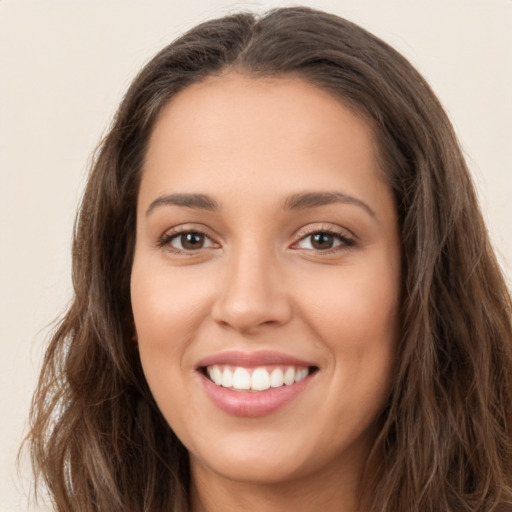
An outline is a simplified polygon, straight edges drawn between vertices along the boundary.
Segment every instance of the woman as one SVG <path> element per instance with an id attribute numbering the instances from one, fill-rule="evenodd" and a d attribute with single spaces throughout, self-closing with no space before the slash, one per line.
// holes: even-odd
<path id="1" fill-rule="evenodd" d="M 512 499 L 512 355 L 511 300 L 487 237 L 468 172 L 449 121 L 427 84 L 404 58 L 380 40 L 344 19 L 305 8 L 276 9 L 261 18 L 242 13 L 202 24 L 161 51 L 141 72 L 130 88 L 99 151 L 89 179 L 76 227 L 73 255 L 74 301 L 51 341 L 33 404 L 30 440 L 36 470 L 50 490 L 57 510 L 85 511 L 246 510 L 479 511 L 505 510 Z"/>

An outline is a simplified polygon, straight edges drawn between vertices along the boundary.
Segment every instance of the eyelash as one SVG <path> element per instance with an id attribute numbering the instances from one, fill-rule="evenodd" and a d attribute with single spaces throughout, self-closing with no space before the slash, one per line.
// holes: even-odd
<path id="1" fill-rule="evenodd" d="M 198 249 L 182 249 L 176 248 L 171 245 L 173 241 L 182 237 L 186 235 L 196 235 L 202 237 L 206 240 L 208 240 L 213 244 L 217 244 L 213 242 L 212 238 L 202 231 L 198 229 L 178 229 L 171 232 L 167 232 L 162 235 L 159 239 L 157 244 L 159 248 L 164 249 L 164 248 L 171 252 L 176 254 L 191 255 L 198 252 L 202 249 L 205 249 L 205 247 L 201 247 Z"/>
<path id="2" fill-rule="evenodd" d="M 329 254 L 345 250 L 355 246 L 355 240 L 345 234 L 331 228 L 321 228 L 319 229 L 315 229 L 306 233 L 302 235 L 298 241 L 294 243 L 292 247 L 296 246 L 301 242 L 309 238 L 311 239 L 314 235 L 325 235 L 333 237 L 339 241 L 339 244 L 327 249 L 315 249 L 313 248 L 304 250 L 312 251 L 316 252 L 320 254 Z"/>
<path id="3" fill-rule="evenodd" d="M 290 247 L 299 249 L 298 244 L 318 234 L 334 237 L 340 243 L 333 247 L 325 249 L 318 249 L 312 248 L 303 250 L 316 252 L 320 254 L 328 254 L 345 250 L 355 246 L 355 240 L 345 234 L 331 228 L 323 229 L 322 228 L 312 230 L 301 235 L 298 241 Z M 182 249 L 176 248 L 171 245 L 173 241 L 185 235 L 197 235 L 209 241 L 213 245 L 218 245 L 212 238 L 202 231 L 197 229 L 178 229 L 174 231 L 164 233 L 159 239 L 157 243 L 159 248 L 165 248 L 171 252 L 176 254 L 191 255 L 197 253 L 203 249 L 208 249 L 212 247 L 201 247 L 197 249 Z"/>

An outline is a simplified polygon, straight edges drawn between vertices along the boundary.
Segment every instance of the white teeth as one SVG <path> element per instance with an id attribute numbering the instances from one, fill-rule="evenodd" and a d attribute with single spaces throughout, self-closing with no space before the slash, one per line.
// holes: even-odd
<path id="1" fill-rule="evenodd" d="M 271 387 L 281 387 L 284 383 L 284 378 L 282 370 L 279 368 L 275 368 L 272 372 L 270 376 L 270 383 Z"/>
<path id="2" fill-rule="evenodd" d="M 288 367 L 285 372 L 284 377 L 284 382 L 286 385 L 290 385 L 294 383 L 295 381 L 295 369 L 292 367 Z"/>
<path id="3" fill-rule="evenodd" d="M 233 374 L 233 386 L 235 389 L 246 390 L 251 388 L 251 377 L 248 371 L 245 368 L 237 367 Z"/>
<path id="4" fill-rule="evenodd" d="M 207 368 L 207 373 L 210 378 L 214 383 L 218 385 L 222 385 L 222 373 L 219 368 L 218 366 L 212 366 Z"/>
<path id="5" fill-rule="evenodd" d="M 222 367 L 218 365 L 214 365 L 207 368 L 207 374 L 212 382 L 219 386 L 240 390 L 264 391 L 270 388 L 277 388 L 285 385 L 289 386 L 306 378 L 309 374 L 309 369 L 304 367 L 298 368 L 288 366 L 283 373 L 283 368 L 279 367 L 274 368 L 270 373 L 266 368 L 262 367 L 255 368 L 251 374 L 250 370 L 244 367 Z"/>
<path id="6" fill-rule="evenodd" d="M 216 385 L 222 385 L 222 372 L 221 372 L 219 367 L 217 366 L 213 366 L 212 374 L 211 377 L 213 381 Z"/>
<path id="7" fill-rule="evenodd" d="M 222 373 L 222 380 L 221 385 L 224 387 L 232 387 L 233 383 L 233 374 L 230 369 L 225 369 Z"/>
<path id="8" fill-rule="evenodd" d="M 304 379 L 308 374 L 308 369 L 306 368 L 302 368 L 298 370 L 297 371 L 295 375 L 295 382 L 298 382 Z"/>
<path id="9" fill-rule="evenodd" d="M 265 368 L 256 368 L 253 372 L 251 379 L 251 387 L 253 390 L 260 391 L 265 390 L 270 388 L 270 378 L 269 374 Z"/>

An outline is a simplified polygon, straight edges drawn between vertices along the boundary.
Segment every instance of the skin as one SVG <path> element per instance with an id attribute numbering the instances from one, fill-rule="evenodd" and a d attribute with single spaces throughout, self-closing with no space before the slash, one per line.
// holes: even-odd
<path id="1" fill-rule="evenodd" d="M 377 430 L 375 419 L 387 399 L 397 343 L 400 278 L 400 244 L 394 199 L 377 166 L 377 145 L 369 125 L 331 95 L 297 78 L 256 79 L 232 73 L 193 85 L 178 94 L 163 110 L 152 133 L 143 172 L 138 199 L 136 246 L 131 281 L 132 304 L 141 360 L 149 386 L 166 420 L 189 450 L 192 476 L 192 507 L 194 511 L 256 510 L 260 512 L 316 510 L 343 512 L 366 509 L 358 497 L 360 478 Z M 253 418 L 236 417 L 219 409 L 206 394 L 196 367 L 199 360 L 226 350 L 253 351 L 273 350 L 313 362 L 318 369 L 301 394 L 276 412 Z M 339 192 L 353 199 L 289 208 L 289 198 L 299 193 Z M 205 194 L 219 205 L 217 210 L 173 204 L 158 199 L 171 194 Z M 184 251 L 179 231 L 205 233 L 204 245 Z M 312 233 L 335 232 L 329 251 L 312 245 Z"/>

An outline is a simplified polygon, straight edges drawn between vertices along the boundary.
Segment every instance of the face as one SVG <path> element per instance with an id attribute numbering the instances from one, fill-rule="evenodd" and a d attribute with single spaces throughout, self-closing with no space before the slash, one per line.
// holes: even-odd
<path id="1" fill-rule="evenodd" d="M 144 167 L 138 200 L 136 244 L 131 280 L 131 296 L 140 356 L 147 381 L 162 413 L 190 453 L 193 475 L 209 475 L 248 482 L 281 482 L 358 468 L 363 464 L 376 434 L 375 419 L 386 401 L 395 354 L 400 281 L 400 248 L 394 200 L 378 169 L 376 143 L 368 124 L 329 94 L 296 78 L 259 79 L 230 74 L 187 87 L 165 107 L 153 130 Z"/>

